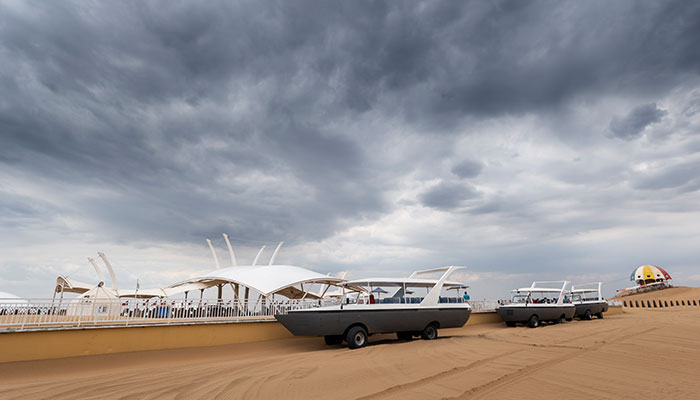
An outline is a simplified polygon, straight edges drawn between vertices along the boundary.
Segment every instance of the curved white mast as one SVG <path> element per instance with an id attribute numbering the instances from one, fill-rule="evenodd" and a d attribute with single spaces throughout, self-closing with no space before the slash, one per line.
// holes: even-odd
<path id="1" fill-rule="evenodd" d="M 215 261 L 216 269 L 220 269 L 220 266 L 219 261 L 213 246 L 211 241 L 208 239 L 206 239 L 206 241 L 211 251 Z"/>
<path id="2" fill-rule="evenodd" d="M 222 234 L 226 243 L 228 249 L 232 264 L 233 267 L 237 266 L 237 263 L 234 252 L 230 243 L 228 235 L 225 233 Z"/>
<path id="3" fill-rule="evenodd" d="M 98 256 L 102 259 L 106 266 L 110 275 L 112 283 L 112 287 L 117 294 L 118 292 L 118 288 L 116 279 L 115 274 L 109 261 L 106 257 L 104 253 L 100 252 L 98 252 Z"/>
<path id="4" fill-rule="evenodd" d="M 268 265 L 273 265 L 276 259 L 278 253 L 284 242 L 283 241 L 279 243 L 272 255 Z"/>
<path id="5" fill-rule="evenodd" d="M 96 263 L 95 260 L 89 257 L 88 256 L 88 261 L 91 263 L 95 270 L 98 276 L 99 281 L 103 286 L 104 284 L 104 277 L 102 273 Z"/>
<path id="6" fill-rule="evenodd" d="M 256 265 L 259 258 L 266 246 L 264 244 L 260 249 L 255 258 L 253 262 L 252 261 L 252 266 L 254 266 Z"/>

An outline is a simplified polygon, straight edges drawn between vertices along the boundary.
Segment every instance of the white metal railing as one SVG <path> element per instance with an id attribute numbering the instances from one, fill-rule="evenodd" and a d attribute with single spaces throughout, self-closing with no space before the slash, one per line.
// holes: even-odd
<path id="1" fill-rule="evenodd" d="M 32 330 L 49 328 L 66 329 L 79 327 L 159 325 L 262 320 L 272 320 L 276 314 L 284 314 L 290 310 L 302 309 L 339 304 L 338 300 L 295 300 L 273 301 L 262 300 L 245 302 L 231 300 L 191 299 L 186 300 L 162 299 L 100 299 L 96 298 L 82 299 L 76 298 L 62 301 L 47 299 L 0 299 L 0 331 Z"/>
<path id="2" fill-rule="evenodd" d="M 0 331 L 11 331 L 57 329 L 67 329 L 83 327 L 101 327 L 159 325 L 274 320 L 274 315 L 285 314 L 291 310 L 305 309 L 339 304 L 341 299 L 309 300 L 278 300 L 272 301 L 260 299 L 248 302 L 226 299 L 219 301 L 215 299 L 124 299 L 75 298 L 62 300 L 42 299 L 0 299 Z M 495 301 L 479 300 L 481 301 L 468 301 L 474 312 L 493 312 L 498 305 Z M 441 298 L 440 303 L 465 302 L 460 298 Z"/>

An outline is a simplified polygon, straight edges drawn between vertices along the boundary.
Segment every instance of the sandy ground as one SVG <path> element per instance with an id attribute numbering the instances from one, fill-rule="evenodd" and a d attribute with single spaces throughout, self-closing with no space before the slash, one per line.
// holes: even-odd
<path id="1" fill-rule="evenodd" d="M 502 324 L 491 324 L 441 331 L 439 340 L 399 342 L 392 336 L 373 336 L 369 347 L 352 351 L 340 346 L 328 347 L 319 338 L 302 338 L 194 349 L 183 349 L 0 364 L 0 399 L 60 398 L 116 398 L 143 399 L 168 398 L 353 399 L 555 399 L 700 399 L 700 306 L 659 310 L 632 310 L 623 314 L 611 315 L 602 320 L 578 321 L 532 329 L 524 327 L 507 328 Z"/>

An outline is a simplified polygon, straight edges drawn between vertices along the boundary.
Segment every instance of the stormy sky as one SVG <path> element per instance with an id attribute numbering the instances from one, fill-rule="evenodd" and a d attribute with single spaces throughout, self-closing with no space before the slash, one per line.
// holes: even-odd
<path id="1" fill-rule="evenodd" d="M 629 285 L 628 276 L 636 266 L 649 263 L 667 268 L 678 285 L 700 285 L 700 3 L 681 1 L 618 1 L 333 2 L 309 1 L 109 2 L 0 1 L 0 290 L 26 296 L 50 297 L 57 274 L 89 282 L 97 280 L 86 259 L 103 250 L 111 259 L 122 287 L 166 285 L 214 267 L 204 238 L 212 238 L 224 266 L 227 259 L 220 233 L 228 232 L 241 262 L 250 262 L 259 246 L 286 242 L 277 262 L 304 266 L 322 273 L 349 270 L 351 278 L 372 275 L 402 276 L 414 269 L 466 264 L 474 298 L 497 298 L 536 279 L 604 280 L 607 294 Z"/>

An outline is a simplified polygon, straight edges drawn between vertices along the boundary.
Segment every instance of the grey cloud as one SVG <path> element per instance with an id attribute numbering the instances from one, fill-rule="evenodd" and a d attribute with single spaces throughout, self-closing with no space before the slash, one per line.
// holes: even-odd
<path id="1" fill-rule="evenodd" d="M 461 178 L 471 178 L 475 177 L 479 175 L 483 169 L 484 165 L 480 162 L 471 160 L 464 160 L 452 168 L 451 172 Z"/>
<path id="2" fill-rule="evenodd" d="M 640 105 L 631 110 L 627 116 L 623 117 L 613 117 L 609 125 L 609 128 L 613 135 L 624 140 L 630 140 L 638 137 L 645 128 L 652 124 L 659 122 L 668 112 L 657 107 L 656 103 L 649 103 Z"/>
<path id="3" fill-rule="evenodd" d="M 679 189 L 688 191 L 692 191 L 700 189 L 700 176 L 697 171 L 700 171 L 700 162 L 696 161 L 688 161 L 675 165 L 658 170 L 650 171 L 642 174 L 638 174 L 633 182 L 633 188 L 644 190 Z"/>
<path id="4" fill-rule="evenodd" d="M 445 182 L 441 182 L 420 195 L 418 200 L 425 206 L 443 210 L 451 210 L 460 207 L 468 200 L 479 196 L 479 192 L 469 185 Z"/>

